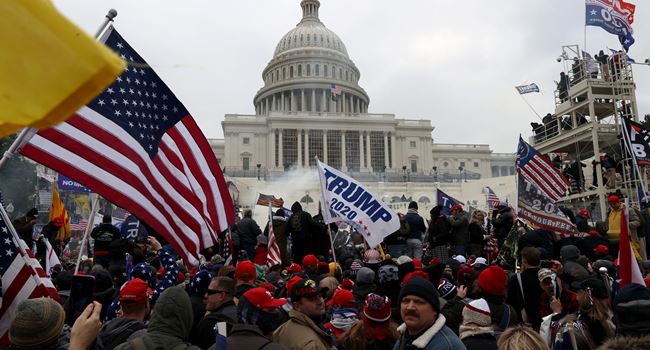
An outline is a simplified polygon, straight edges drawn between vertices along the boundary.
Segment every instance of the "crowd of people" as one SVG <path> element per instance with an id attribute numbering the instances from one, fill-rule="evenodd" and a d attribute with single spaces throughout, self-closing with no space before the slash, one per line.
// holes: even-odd
<path id="1" fill-rule="evenodd" d="M 621 287 L 616 259 L 624 205 L 616 195 L 609 197 L 611 209 L 605 222 L 593 223 L 587 210 L 567 214 L 583 234 L 564 238 L 540 229 L 530 230 L 518 222 L 508 203 L 501 203 L 489 213 L 478 210 L 469 213 L 460 205 L 453 206 L 449 215 L 441 205 L 433 207 L 427 220 L 420 216 L 417 203 L 411 202 L 401 221 L 400 229 L 386 238 L 380 247 L 367 247 L 360 236 L 350 231 L 348 244 L 332 244 L 328 233 L 344 227 L 340 225 L 327 226 L 320 215 L 312 216 L 295 203 L 288 218 L 280 208 L 262 230 L 248 211 L 230 230 L 235 251 L 227 261 L 223 257 L 223 246 L 204 250 L 199 267 L 185 265 L 168 245 L 162 245 L 153 233 L 145 240 L 126 241 L 110 223 L 110 216 L 93 231 L 90 258 L 79 267 L 79 273 L 94 276 L 93 301 L 75 321 L 68 318 L 74 263 L 66 263 L 51 276 L 63 303 L 44 298 L 23 300 L 15 310 L 9 332 L 12 349 L 221 349 L 224 344 L 230 349 L 554 349 L 650 349 L 650 289 L 643 285 L 631 283 Z M 650 230 L 647 210 L 631 209 L 629 223 L 639 261 L 645 261 L 645 230 Z M 36 243 L 49 237 L 26 235 L 37 211 L 13 221 L 18 233 Z M 269 228 L 273 231 L 283 262 L 269 266 L 266 257 Z M 650 265 L 642 264 L 644 272 Z"/>

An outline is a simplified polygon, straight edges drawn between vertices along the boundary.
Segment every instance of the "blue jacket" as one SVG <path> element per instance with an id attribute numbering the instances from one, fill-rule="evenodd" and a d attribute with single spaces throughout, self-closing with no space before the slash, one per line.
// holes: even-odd
<path id="1" fill-rule="evenodd" d="M 407 349 L 444 350 L 466 350 L 466 348 L 456 334 L 449 328 L 445 326 L 446 318 L 440 313 L 432 326 L 419 337 L 412 342 L 410 347 L 406 347 L 403 349 Z M 397 330 L 401 335 L 392 350 L 400 350 L 401 343 L 404 339 L 404 334 L 407 330 L 405 324 L 401 324 Z"/>

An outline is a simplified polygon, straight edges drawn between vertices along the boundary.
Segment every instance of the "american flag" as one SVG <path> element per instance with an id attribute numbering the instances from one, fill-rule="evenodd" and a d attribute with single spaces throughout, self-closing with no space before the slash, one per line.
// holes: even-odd
<path id="1" fill-rule="evenodd" d="M 493 210 L 499 205 L 500 201 L 500 200 L 493 190 L 489 187 L 486 187 L 487 193 L 487 201 L 489 210 Z"/>
<path id="2" fill-rule="evenodd" d="M 284 204 L 284 202 L 282 198 L 277 198 L 273 195 L 268 195 L 260 193 L 257 200 L 256 204 L 258 205 L 267 206 L 271 205 L 273 206 L 271 207 L 282 208 Z"/>
<path id="3" fill-rule="evenodd" d="M 22 154 L 77 181 L 113 203 L 127 210 L 148 224 L 168 241 L 187 262 L 197 265 L 199 250 L 213 246 L 217 241 L 216 234 L 228 228 L 235 218 L 234 209 L 220 167 L 210 146 L 190 114 L 172 92 L 142 58 L 111 25 L 104 34 L 106 44 L 128 62 L 128 66 L 110 87 L 65 122 L 53 128 L 37 132 L 22 149 Z"/>
<path id="4" fill-rule="evenodd" d="M 334 100 L 335 102 L 342 93 L 342 89 L 340 85 L 335 84 L 331 84 L 331 88 L 330 89 L 333 102 Z"/>
<path id="5" fill-rule="evenodd" d="M 71 226 L 71 231 L 85 231 L 86 227 L 88 223 L 88 220 L 84 219 L 80 219 L 82 220 L 78 220 L 77 223 L 71 222 L 70 228 Z"/>
<path id="6" fill-rule="evenodd" d="M 17 242 L 11 232 L 10 222 L 5 221 L 4 217 L 0 214 L 0 271 L 2 291 L 2 302 L 0 308 L 0 345 L 8 345 L 8 331 L 15 308 L 22 300 L 41 297 L 50 297 L 58 301 L 60 300 L 57 292 L 52 283 L 38 262 L 33 256 L 23 241 Z"/>
<path id="7" fill-rule="evenodd" d="M 278 245 L 275 236 L 273 226 L 273 216 L 272 207 L 273 206 L 269 205 L 269 221 L 268 234 L 267 265 L 270 266 L 278 265 L 282 263 L 281 257 Z"/>
<path id="8" fill-rule="evenodd" d="M 546 195 L 555 201 L 564 196 L 569 188 L 571 184 L 558 169 L 554 167 L 548 159 L 543 156 L 529 144 L 520 137 L 519 141 L 517 159 L 517 166 L 519 174 L 523 176 L 528 180 L 536 184 L 538 188 L 542 190 Z"/>

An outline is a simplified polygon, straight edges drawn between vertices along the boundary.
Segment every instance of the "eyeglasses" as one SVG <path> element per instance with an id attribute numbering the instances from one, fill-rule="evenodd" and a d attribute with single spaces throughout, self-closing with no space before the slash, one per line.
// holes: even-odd
<path id="1" fill-rule="evenodd" d="M 207 289 L 206 294 L 208 295 L 212 295 L 220 293 L 226 294 L 230 294 L 228 292 L 219 290 L 211 289 Z"/>

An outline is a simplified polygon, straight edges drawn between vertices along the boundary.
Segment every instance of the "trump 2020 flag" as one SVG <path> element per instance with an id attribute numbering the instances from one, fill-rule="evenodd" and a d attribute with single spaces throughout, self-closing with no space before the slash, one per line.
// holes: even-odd
<path id="1" fill-rule="evenodd" d="M 437 201 L 437 205 L 442 205 L 442 208 L 443 207 L 441 212 L 445 215 L 451 215 L 451 207 L 457 204 L 462 205 L 462 202 L 461 202 L 447 194 L 439 189 L 437 189 L 436 194 Z"/>
<path id="2" fill-rule="evenodd" d="M 630 46 L 634 43 L 632 24 L 634 22 L 635 4 L 627 3 L 622 0 L 586 0 L 586 25 L 597 26 L 602 28 L 611 34 L 617 35 L 620 42 L 627 52 Z"/>
<path id="3" fill-rule="evenodd" d="M 364 236 L 370 247 L 374 247 L 380 244 L 386 237 L 399 229 L 400 223 L 398 215 L 379 198 L 375 196 L 354 179 L 318 160 L 319 177 L 321 186 L 321 195 L 320 202 L 325 223 L 330 223 L 338 221 L 344 221 Z"/>
<path id="4" fill-rule="evenodd" d="M 519 93 L 520 94 L 525 94 L 534 92 L 538 92 L 540 91 L 538 85 L 534 83 L 530 83 L 532 84 L 517 86 L 515 87 Z"/>

